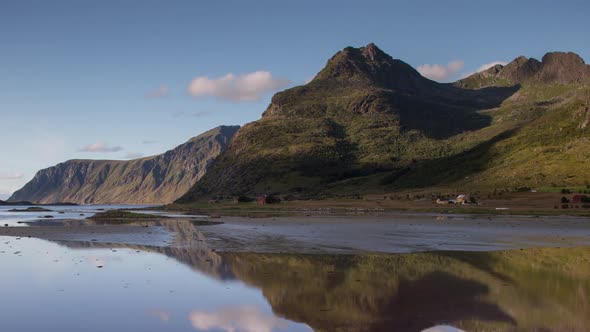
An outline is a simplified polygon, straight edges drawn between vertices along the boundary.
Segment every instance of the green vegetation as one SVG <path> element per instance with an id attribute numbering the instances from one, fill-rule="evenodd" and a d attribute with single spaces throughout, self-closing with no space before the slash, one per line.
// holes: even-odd
<path id="1" fill-rule="evenodd" d="M 41 207 L 33 206 L 34 207 L 30 207 L 23 209 L 12 209 L 8 211 L 10 212 L 48 212 L 52 211 L 52 210 Z"/>
<path id="2" fill-rule="evenodd" d="M 165 217 L 151 214 L 137 213 L 128 211 L 120 210 L 107 210 L 109 211 L 99 212 L 87 219 L 96 220 L 132 220 L 130 221 L 144 220 L 161 219 Z"/>
<path id="3" fill-rule="evenodd" d="M 260 120 L 244 126 L 227 151 L 197 185 L 177 202 L 186 203 L 216 195 L 256 195 L 272 193 L 303 199 L 378 193 L 441 186 L 488 190 L 499 188 L 580 187 L 590 180 L 590 127 L 583 127 L 586 103 L 590 88 L 586 85 L 568 83 L 569 74 L 551 81 L 536 75 L 544 72 L 543 64 L 533 59 L 518 58 L 514 64 L 496 68 L 484 75 L 477 74 L 454 85 L 439 84 L 426 79 L 404 62 L 393 59 L 372 45 L 360 49 L 347 48 L 336 54 L 311 82 L 276 94 Z M 560 73 L 568 73 L 569 68 L 561 68 Z M 569 56 L 555 53 L 552 57 Z"/>

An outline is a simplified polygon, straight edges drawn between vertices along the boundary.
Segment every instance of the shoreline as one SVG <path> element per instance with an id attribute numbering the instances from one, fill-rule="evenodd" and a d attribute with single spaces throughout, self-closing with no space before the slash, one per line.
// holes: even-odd
<path id="1" fill-rule="evenodd" d="M 68 241 L 149 245 L 154 246 L 204 249 L 221 252 L 282 253 L 339 254 L 424 252 L 425 251 L 490 251 L 542 247 L 573 247 L 590 245 L 590 224 L 586 218 L 568 217 L 539 217 L 523 216 L 513 217 L 499 216 L 420 214 L 405 214 L 337 216 L 333 215 L 268 217 L 264 218 L 236 217 L 223 217 L 208 219 L 206 223 L 189 218 L 171 218 L 132 222 L 118 225 L 110 224 L 94 225 L 76 221 L 57 226 L 0 227 L 0 236 L 31 237 L 52 241 Z"/>
<path id="2" fill-rule="evenodd" d="M 279 203 L 262 205 L 255 202 L 241 203 L 228 200 L 218 201 L 205 201 L 182 204 L 169 204 L 145 208 L 145 210 L 155 210 L 174 211 L 187 213 L 226 216 L 285 215 L 310 214 L 327 214 L 344 215 L 357 212 L 362 213 L 370 212 L 391 213 L 427 213 L 450 214 L 472 214 L 498 216 L 561 216 L 590 217 L 590 207 L 584 204 L 568 204 L 566 209 L 560 202 L 561 197 L 573 195 L 554 192 L 517 192 L 507 193 L 501 197 L 497 196 L 490 198 L 484 193 L 480 194 L 479 204 L 475 205 L 443 204 L 436 204 L 435 200 L 431 199 L 432 192 L 399 192 L 394 195 L 382 194 L 367 195 L 360 199 L 332 198 L 324 199 L 283 201 Z"/>

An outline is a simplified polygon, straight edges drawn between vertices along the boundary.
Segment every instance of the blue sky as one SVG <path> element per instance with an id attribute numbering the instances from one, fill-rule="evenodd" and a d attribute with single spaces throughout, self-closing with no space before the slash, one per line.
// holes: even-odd
<path id="1" fill-rule="evenodd" d="M 0 140 L 0 198 L 5 197 L 31 179 L 37 170 L 73 158 L 123 159 L 160 153 L 218 125 L 242 124 L 258 119 L 276 91 L 306 82 L 315 75 L 335 52 L 347 46 L 362 46 L 372 41 L 395 58 L 402 59 L 436 80 L 452 81 L 489 63 L 510 61 L 519 55 L 541 58 L 544 53 L 555 50 L 574 51 L 588 61 L 590 57 L 589 19 L 590 3 L 586 1 L 247 1 L 59 1 L 0 0 Z"/>

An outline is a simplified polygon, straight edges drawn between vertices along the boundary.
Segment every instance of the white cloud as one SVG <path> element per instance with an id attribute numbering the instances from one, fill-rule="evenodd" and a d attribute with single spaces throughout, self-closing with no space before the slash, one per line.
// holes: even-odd
<path id="1" fill-rule="evenodd" d="M 277 329 L 285 328 L 287 325 L 287 321 L 270 314 L 261 311 L 258 307 L 249 305 L 226 307 L 214 312 L 198 311 L 192 311 L 189 315 L 189 319 L 195 329 L 204 331 L 213 330 L 219 330 L 227 332 L 271 332 Z"/>
<path id="2" fill-rule="evenodd" d="M 495 61 L 481 65 L 475 72 L 477 72 L 475 73 L 483 71 L 492 67 L 499 64 L 503 66 L 507 64 L 507 62 L 503 61 Z"/>
<path id="3" fill-rule="evenodd" d="M 258 71 L 238 76 L 231 73 L 221 77 L 211 79 L 203 76 L 194 78 L 186 90 L 191 96 L 198 97 L 214 97 L 218 99 L 236 102 L 247 102 L 260 100 L 266 93 L 273 92 L 286 86 L 290 83 L 288 80 L 272 77 L 271 73 L 267 71 Z"/>
<path id="4" fill-rule="evenodd" d="M 433 64 L 425 64 L 418 66 L 417 70 L 425 77 L 437 81 L 445 81 L 451 78 L 457 73 L 464 67 L 464 63 L 460 60 L 450 61 L 447 65 Z"/>
<path id="5" fill-rule="evenodd" d="M 79 151 L 84 152 L 117 152 L 123 150 L 123 148 L 119 146 L 110 146 L 106 143 L 102 141 L 98 141 L 98 142 L 88 145 L 80 149 Z"/>
<path id="6" fill-rule="evenodd" d="M 0 173 L 0 180 L 19 180 L 24 178 L 24 173 L 20 172 L 9 172 L 7 173 Z"/>
<path id="7" fill-rule="evenodd" d="M 501 61 L 495 61 L 488 63 L 484 64 L 477 68 L 477 70 L 461 74 L 461 78 L 465 78 L 474 74 L 488 69 L 494 66 L 499 64 L 504 66 L 505 65 L 509 62 Z"/>
<path id="8" fill-rule="evenodd" d="M 150 99 L 160 98 L 164 98 L 169 96 L 169 88 L 165 85 L 159 85 L 161 86 L 157 89 L 152 91 L 147 92 L 145 96 Z"/>
<path id="9" fill-rule="evenodd" d="M 139 153 L 130 152 L 126 154 L 125 159 L 135 159 L 142 158 L 144 155 L 140 153 Z"/>

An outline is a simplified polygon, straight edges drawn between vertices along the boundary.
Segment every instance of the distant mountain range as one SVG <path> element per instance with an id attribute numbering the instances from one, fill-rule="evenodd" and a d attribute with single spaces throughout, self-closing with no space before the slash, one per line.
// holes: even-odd
<path id="1" fill-rule="evenodd" d="M 159 155 L 127 161 L 103 160 L 71 160 L 39 171 L 32 180 L 10 197 L 8 201 L 32 201 L 38 203 L 67 202 L 88 204 L 95 203 L 131 203 L 135 204 L 172 202 L 184 193 L 202 177 L 215 158 L 223 152 L 240 126 L 221 126 L 206 132 L 171 150 Z"/>
<path id="2" fill-rule="evenodd" d="M 275 94 L 261 119 L 241 127 L 220 127 L 202 135 L 162 155 L 130 161 L 70 161 L 39 172 L 32 181 L 9 199 L 41 202 L 64 201 L 79 203 L 166 203 L 180 197 L 176 202 L 185 203 L 220 195 L 255 195 L 275 193 L 297 198 L 344 196 L 374 192 L 391 192 L 404 189 L 443 187 L 482 189 L 590 185 L 590 68 L 576 53 L 548 52 L 540 61 L 521 56 L 506 65 L 497 65 L 450 84 L 437 83 L 424 77 L 407 63 L 391 57 L 373 44 L 359 48 L 347 47 L 333 56 L 311 82 Z"/>

